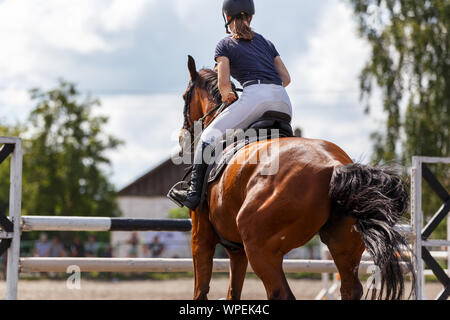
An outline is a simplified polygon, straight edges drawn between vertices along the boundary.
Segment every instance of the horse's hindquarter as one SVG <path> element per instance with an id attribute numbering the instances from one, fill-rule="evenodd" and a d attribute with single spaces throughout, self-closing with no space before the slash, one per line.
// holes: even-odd
<path id="1" fill-rule="evenodd" d="M 278 140 L 255 143 L 241 150 L 233 159 L 232 163 L 227 167 L 219 181 L 211 186 L 210 199 L 210 219 L 219 233 L 228 241 L 241 242 L 249 239 L 257 241 L 273 239 L 272 244 L 280 249 L 285 253 L 308 242 L 327 221 L 330 213 L 330 203 L 328 195 L 329 183 L 335 166 L 351 163 L 350 159 L 339 147 L 326 141 L 295 138 L 287 138 Z"/>

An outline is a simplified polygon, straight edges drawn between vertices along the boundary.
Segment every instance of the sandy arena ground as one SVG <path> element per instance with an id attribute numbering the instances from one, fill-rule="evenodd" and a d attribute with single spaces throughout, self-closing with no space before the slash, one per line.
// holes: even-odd
<path id="1" fill-rule="evenodd" d="M 193 279 L 184 279 L 161 281 L 149 281 L 151 280 L 140 281 L 100 282 L 81 279 L 81 290 L 67 290 L 65 281 L 52 281 L 48 280 L 30 281 L 20 281 L 19 286 L 19 299 L 40 300 L 191 300 L 193 292 Z M 321 282 L 316 280 L 293 280 L 288 280 L 293 291 L 298 300 L 312 300 L 321 289 Z M 247 279 L 244 286 L 243 297 L 244 300 L 265 300 L 266 296 L 262 282 L 256 279 Z M 214 278 L 211 284 L 210 299 L 215 300 L 226 297 L 228 282 L 228 278 Z M 434 297 L 442 290 L 442 286 L 437 283 L 432 283 L 427 286 L 427 293 L 429 297 Z M 3 280 L 0 284 L 0 298 L 5 298 L 5 283 Z"/>

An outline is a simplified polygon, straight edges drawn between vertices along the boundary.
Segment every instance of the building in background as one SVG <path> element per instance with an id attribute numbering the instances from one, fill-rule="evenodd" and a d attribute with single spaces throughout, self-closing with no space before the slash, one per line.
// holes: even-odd
<path id="1" fill-rule="evenodd" d="M 166 196 L 171 187 L 176 183 L 180 181 L 185 174 L 188 166 L 177 166 L 169 159 L 132 183 L 119 191 L 118 203 L 121 211 L 124 218 L 137 218 L 164 219 L 168 218 L 170 210 L 176 208 L 175 204 L 169 200 Z M 149 254 L 146 246 L 150 245 L 154 240 L 156 236 L 163 245 L 164 249 L 161 253 L 161 257 L 169 258 L 190 256 L 190 233 L 146 232 L 138 232 L 137 236 L 139 243 L 137 255 L 140 257 L 145 257 Z M 116 257 L 127 257 L 133 254 L 135 250 L 130 243 L 132 232 L 111 232 L 111 243 Z"/>

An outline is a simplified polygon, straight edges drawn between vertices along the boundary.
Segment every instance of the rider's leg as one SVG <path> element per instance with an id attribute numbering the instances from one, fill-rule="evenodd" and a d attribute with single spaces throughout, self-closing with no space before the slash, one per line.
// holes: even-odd
<path id="1" fill-rule="evenodd" d="M 207 170 L 208 164 L 205 160 L 204 156 L 205 150 L 209 149 L 210 144 L 201 141 L 196 148 L 194 156 L 194 162 L 190 181 L 188 190 L 171 190 L 170 196 L 191 210 L 195 210 L 198 206 L 200 202 L 201 198 L 201 194 L 203 182 Z"/>
<path id="2" fill-rule="evenodd" d="M 217 141 L 224 136 L 224 132 L 216 129 L 213 122 L 202 134 L 198 143 L 195 148 L 194 155 L 194 162 L 188 190 L 171 190 L 170 196 L 185 206 L 194 211 L 198 206 L 201 200 L 201 193 L 203 188 L 203 184 L 208 166 L 210 164 L 214 161 L 213 156 L 213 152 Z"/>

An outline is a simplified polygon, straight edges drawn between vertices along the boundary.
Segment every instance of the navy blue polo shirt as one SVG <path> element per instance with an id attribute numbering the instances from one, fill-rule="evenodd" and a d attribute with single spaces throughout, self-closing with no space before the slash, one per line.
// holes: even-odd
<path id="1" fill-rule="evenodd" d="M 258 80 L 265 80 L 273 82 L 275 84 L 282 85 L 282 81 L 275 68 L 274 60 L 279 54 L 272 42 L 271 42 L 258 33 L 254 33 L 254 37 L 251 41 L 243 40 L 237 40 L 231 37 L 227 37 L 221 40 L 218 44 L 215 51 L 215 60 L 222 56 L 227 57 L 230 61 L 231 76 L 241 83 L 242 86 L 246 81 Z"/>

